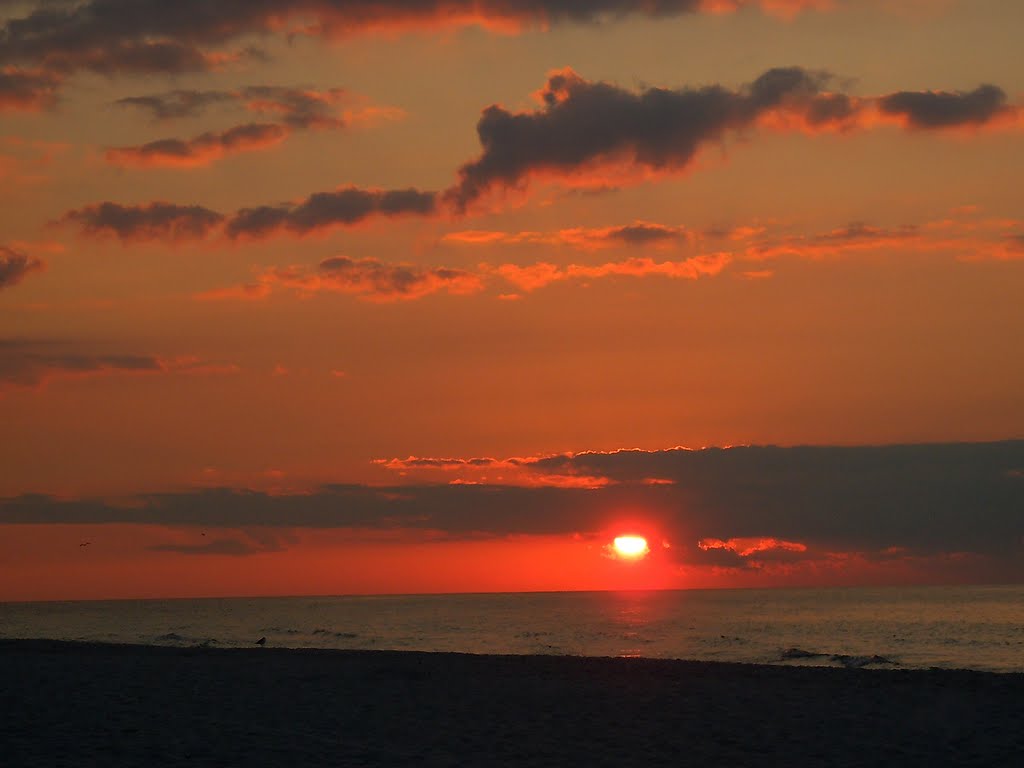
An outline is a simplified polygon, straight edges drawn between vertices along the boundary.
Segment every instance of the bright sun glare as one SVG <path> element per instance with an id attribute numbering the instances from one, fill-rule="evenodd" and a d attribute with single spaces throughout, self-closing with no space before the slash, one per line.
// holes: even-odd
<path id="1" fill-rule="evenodd" d="M 620 536 L 615 538 L 613 544 L 616 554 L 623 558 L 636 559 L 642 558 L 650 552 L 646 539 L 639 536 L 628 535 L 626 536 Z"/>

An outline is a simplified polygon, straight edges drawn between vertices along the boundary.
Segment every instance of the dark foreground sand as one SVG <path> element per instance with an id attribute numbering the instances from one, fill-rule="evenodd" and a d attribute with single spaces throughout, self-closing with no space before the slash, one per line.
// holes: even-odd
<path id="1" fill-rule="evenodd" d="M 798 766 L 1024 766 L 1024 676 L 966 672 L 816 669 L 648 660 L 325 651 L 184 649 L 0 640 L 0 766 L 317 766 L 321 765 Z"/>

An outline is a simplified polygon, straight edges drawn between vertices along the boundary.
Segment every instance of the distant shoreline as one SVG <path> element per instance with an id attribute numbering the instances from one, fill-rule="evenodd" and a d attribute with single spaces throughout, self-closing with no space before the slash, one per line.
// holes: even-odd
<path id="1" fill-rule="evenodd" d="M 367 599 L 446 598 L 525 595 L 598 594 L 669 592 L 685 593 L 819 591 L 892 590 L 941 590 L 953 587 L 1011 589 L 1024 586 L 1024 581 L 990 581 L 950 582 L 931 581 L 927 582 L 901 583 L 812 585 L 811 584 L 711 587 L 668 587 L 655 589 L 533 590 L 440 592 L 381 592 L 322 594 L 317 593 L 297 594 L 267 594 L 249 595 L 243 594 L 116 597 L 86 598 L 2 599 L 0 605 L 8 605 L 79 603 L 142 603 L 184 601 L 267 600 Z"/>
<path id="2" fill-rule="evenodd" d="M 71 763 L 77 765 L 553 765 L 902 765 L 1014 764 L 1024 749 L 1018 717 L 1024 694 L 1024 674 L 947 670 L 862 670 L 649 659 L 548 656 L 493 656 L 451 653 L 264 648 L 234 649 L 103 644 L 44 640 L 0 640 L 0 693 L 10 704 L 0 730 L 11 765 Z"/>
<path id="3" fill-rule="evenodd" d="M 841 666 L 816 665 L 812 666 L 780 663 L 759 663 L 678 658 L 607 656 L 571 654 L 495 654 L 474 652 L 293 647 L 285 646 L 246 647 L 198 644 L 154 644 L 52 639 L 48 638 L 0 638 L 0 654 L 15 652 L 120 656 L 166 654 L 170 656 L 184 656 L 230 654 L 264 656 L 277 654 L 303 656 L 340 656 L 376 658 L 431 657 L 481 659 L 506 659 L 584 661 L 596 661 L 617 664 L 645 664 L 775 670 L 799 670 L 912 674 L 921 675 L 964 674 L 1003 677 L 1018 677 L 1024 682 L 1024 673 L 980 670 L 965 668 L 933 667 L 926 669 L 896 665 L 870 666 L 848 669 Z"/>

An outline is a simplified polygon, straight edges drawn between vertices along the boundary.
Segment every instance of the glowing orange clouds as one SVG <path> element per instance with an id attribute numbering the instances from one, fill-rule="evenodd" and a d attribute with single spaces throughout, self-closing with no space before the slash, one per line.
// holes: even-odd
<path id="1" fill-rule="evenodd" d="M 792 552 L 807 552 L 807 547 L 804 543 L 787 541 L 770 537 L 740 537 L 727 540 L 708 538 L 700 540 L 698 545 L 700 549 L 706 551 L 716 549 L 729 550 L 734 552 L 741 557 L 747 557 L 762 552 L 773 550 L 780 550 Z"/>

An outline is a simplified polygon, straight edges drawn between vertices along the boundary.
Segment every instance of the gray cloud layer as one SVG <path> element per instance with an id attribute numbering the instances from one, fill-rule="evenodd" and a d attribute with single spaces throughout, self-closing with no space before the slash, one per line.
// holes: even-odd
<path id="1" fill-rule="evenodd" d="M 38 495 L 0 501 L 0 523 L 147 523 L 234 528 L 249 526 L 411 528 L 443 530 L 453 536 L 592 533 L 604 529 L 629 509 L 658 527 L 672 543 L 671 554 L 683 563 L 745 566 L 752 558 L 727 549 L 700 549 L 699 539 L 770 538 L 803 543 L 808 550 L 769 549 L 757 553 L 757 560 L 795 560 L 820 556 L 825 552 L 857 552 L 881 559 L 894 551 L 923 556 L 970 552 L 983 560 L 991 577 L 1024 579 L 1024 440 L 982 444 L 946 444 L 875 447 L 747 447 L 699 450 L 638 451 L 558 456 L 521 462 L 541 475 L 603 476 L 616 482 L 600 489 L 471 485 L 419 485 L 378 488 L 354 485 L 327 486 L 311 494 L 277 496 L 246 490 L 219 489 L 147 496 L 131 507 L 111 505 L 97 500 L 63 501 Z M 672 483 L 649 484 L 651 477 Z"/>
<path id="2" fill-rule="evenodd" d="M 31 63 L 59 70 L 89 69 L 100 72 L 182 72 L 208 69 L 214 64 L 207 50 L 247 36 L 280 32 L 283 23 L 302 17 L 306 28 L 327 35 L 350 34 L 368 28 L 397 25 L 442 23 L 474 18 L 531 23 L 572 21 L 587 22 L 631 14 L 659 17 L 698 11 L 700 0 L 525 0 L 513 3 L 502 0 L 218 0 L 88 0 L 70 2 L 35 2 L 27 15 L 7 19 L 0 29 L 0 64 Z"/>
<path id="3" fill-rule="evenodd" d="M 205 162 L 209 159 L 234 152 L 275 143 L 283 139 L 287 131 L 279 125 L 267 123 L 248 123 L 234 127 L 222 132 L 207 132 L 188 140 L 172 138 L 158 140 L 137 146 L 119 147 L 107 151 L 108 161 L 118 164 L 139 165 L 157 164 L 176 165 L 186 165 Z"/>

